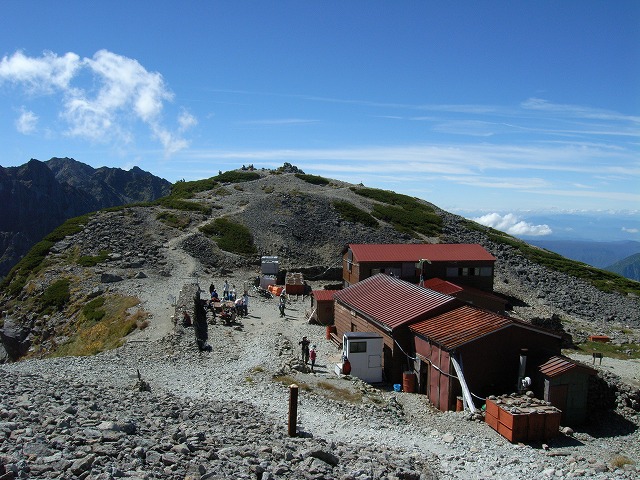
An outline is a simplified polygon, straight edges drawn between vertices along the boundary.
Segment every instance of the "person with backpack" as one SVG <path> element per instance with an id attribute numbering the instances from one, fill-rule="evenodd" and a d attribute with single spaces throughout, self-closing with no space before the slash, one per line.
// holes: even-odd
<path id="1" fill-rule="evenodd" d="M 311 364 L 311 372 L 314 373 L 314 369 L 316 358 L 316 345 L 313 345 L 311 348 L 310 352 L 309 350 L 309 357 Z"/>

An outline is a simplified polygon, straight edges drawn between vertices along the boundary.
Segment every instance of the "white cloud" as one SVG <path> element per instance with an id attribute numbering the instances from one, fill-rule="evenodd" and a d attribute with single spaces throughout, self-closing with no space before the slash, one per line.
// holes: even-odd
<path id="1" fill-rule="evenodd" d="M 547 224 L 539 225 L 533 225 L 522 220 L 516 215 L 509 213 L 503 216 L 497 213 L 491 213 L 472 219 L 478 223 L 496 229 L 515 236 L 544 236 L 552 233 L 551 228 Z"/>
<path id="2" fill-rule="evenodd" d="M 622 227 L 621 229 L 623 232 L 635 234 L 640 232 L 640 230 L 637 228 L 632 228 Z"/>
<path id="3" fill-rule="evenodd" d="M 27 91 L 46 94 L 62 93 L 62 108 L 60 115 L 68 124 L 67 135 L 87 138 L 94 141 L 105 142 L 117 140 L 125 144 L 133 140 L 133 123 L 137 120 L 147 125 L 153 137 L 161 142 L 165 149 L 165 154 L 172 154 L 186 147 L 188 143 L 179 134 L 197 123 L 196 118 L 184 111 L 178 118 L 179 126 L 178 132 L 172 132 L 161 124 L 164 104 L 173 100 L 173 94 L 167 87 L 161 74 L 157 72 L 149 72 L 136 60 L 101 49 L 91 58 L 80 59 L 77 54 L 68 53 L 61 57 L 47 51 L 39 58 L 27 57 L 20 51 L 9 57 L 4 56 L 0 62 L 0 82 L 9 81 L 25 87 Z M 72 81 L 79 80 L 88 73 L 91 78 L 86 88 L 72 85 Z"/>
<path id="4" fill-rule="evenodd" d="M 80 59 L 77 54 L 70 52 L 61 57 L 51 52 L 45 52 L 41 58 L 32 58 L 26 56 L 19 50 L 10 57 L 4 56 L 0 62 L 0 81 L 4 80 L 25 85 L 30 93 L 52 93 L 55 89 L 62 90 L 68 90 L 70 81 L 81 67 Z"/>
<path id="5" fill-rule="evenodd" d="M 16 129 L 21 133 L 27 135 L 32 133 L 36 131 L 36 127 L 39 117 L 33 112 L 22 109 L 21 113 L 16 122 Z"/>
<path id="6" fill-rule="evenodd" d="M 180 131 L 183 132 L 199 124 L 197 118 L 185 110 L 182 110 L 178 118 L 178 122 L 180 126 Z"/>

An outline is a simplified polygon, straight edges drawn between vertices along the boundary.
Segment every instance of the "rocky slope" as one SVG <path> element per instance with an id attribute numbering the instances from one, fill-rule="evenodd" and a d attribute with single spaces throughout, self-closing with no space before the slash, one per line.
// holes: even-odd
<path id="1" fill-rule="evenodd" d="M 151 201 L 170 192 L 170 183 L 136 167 L 128 171 L 115 168 L 102 167 L 97 169 L 68 158 L 53 158 L 45 162 L 33 159 L 19 167 L 0 168 L 0 200 L 2 207 L 0 214 L 0 277 L 4 276 L 35 243 L 67 219 L 104 208 L 135 202 Z"/>

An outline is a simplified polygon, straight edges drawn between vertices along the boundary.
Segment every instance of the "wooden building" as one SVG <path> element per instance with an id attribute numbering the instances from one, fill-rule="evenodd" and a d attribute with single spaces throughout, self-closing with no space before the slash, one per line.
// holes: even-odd
<path id="1" fill-rule="evenodd" d="M 334 325 L 334 302 L 333 295 L 340 290 L 312 290 L 311 295 L 311 303 L 312 313 L 311 318 L 317 323 L 321 325 Z"/>
<path id="2" fill-rule="evenodd" d="M 437 278 L 434 278 L 423 281 L 422 287 L 437 291 L 444 294 L 452 296 L 469 304 L 498 313 L 502 314 L 506 313 L 508 301 L 505 298 L 483 290 L 467 286 L 462 286 Z"/>
<path id="3" fill-rule="evenodd" d="M 463 305 L 411 324 L 409 329 L 413 335 L 412 349 L 417 359 L 413 367 L 418 379 L 418 392 L 426 394 L 433 405 L 443 411 L 455 409 L 457 396 L 463 396 L 462 376 L 476 405 L 483 403 L 479 398 L 517 391 L 521 351 L 527 350 L 525 375 L 535 379 L 537 368 L 551 356 L 560 354 L 561 336 L 530 324 L 467 305 Z"/>
<path id="4" fill-rule="evenodd" d="M 383 338 L 383 356 L 382 361 L 385 381 L 389 383 L 402 383 L 402 373 L 412 364 L 407 355 L 412 349 L 412 337 L 408 328 L 411 324 L 454 308 L 460 303 L 456 299 L 385 274 L 377 274 L 339 291 L 334 294 L 334 318 L 336 330 L 335 334 L 340 340 L 345 332 L 371 332 L 380 334 Z"/>
<path id="5" fill-rule="evenodd" d="M 539 367 L 538 382 L 534 385 L 536 394 L 562 411 L 562 421 L 564 425 L 578 425 L 584 422 L 588 413 L 588 393 L 589 377 L 597 374 L 596 370 L 586 365 L 562 356 L 554 356 Z"/>
<path id="6" fill-rule="evenodd" d="M 438 278 L 458 284 L 477 288 L 489 292 L 493 292 L 494 267 L 496 259 L 479 244 L 350 244 L 343 250 L 343 283 L 347 287 L 381 272 L 417 284 L 421 279 Z"/>

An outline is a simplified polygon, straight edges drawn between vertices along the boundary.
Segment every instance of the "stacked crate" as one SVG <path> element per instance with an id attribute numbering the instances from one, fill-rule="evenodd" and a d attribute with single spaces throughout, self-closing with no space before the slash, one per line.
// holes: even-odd
<path id="1" fill-rule="evenodd" d="M 524 396 L 489 397 L 486 402 L 486 410 L 485 421 L 495 430 L 511 442 L 527 442 L 547 440 L 558 434 L 560 425 L 561 411 L 547 402 Z"/>

